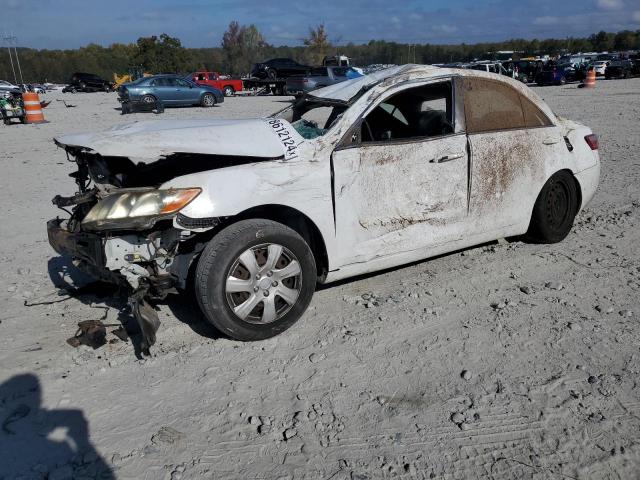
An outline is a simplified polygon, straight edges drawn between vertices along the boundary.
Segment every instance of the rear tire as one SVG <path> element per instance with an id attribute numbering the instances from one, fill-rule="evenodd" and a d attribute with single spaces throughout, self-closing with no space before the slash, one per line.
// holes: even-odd
<path id="1" fill-rule="evenodd" d="M 579 208 L 578 200 L 577 185 L 573 175 L 567 171 L 560 171 L 550 177 L 543 187 L 535 203 L 526 239 L 536 243 L 556 243 L 565 239 L 572 227 L 575 216 Z"/>
<path id="2" fill-rule="evenodd" d="M 223 93 L 225 97 L 229 97 L 234 95 L 235 91 L 232 86 L 225 86 L 223 90 Z"/>
<path id="3" fill-rule="evenodd" d="M 269 69 L 267 72 L 267 78 L 271 80 L 275 80 L 277 77 L 277 72 L 273 69 Z"/>
<path id="4" fill-rule="evenodd" d="M 306 310 L 314 293 L 317 277 L 315 260 L 309 246 L 299 234 L 285 225 L 265 219 L 251 219 L 240 221 L 225 228 L 211 240 L 199 258 L 195 276 L 195 292 L 200 307 L 209 323 L 225 334 L 237 340 L 248 341 L 262 340 L 277 335 L 292 326 Z"/>

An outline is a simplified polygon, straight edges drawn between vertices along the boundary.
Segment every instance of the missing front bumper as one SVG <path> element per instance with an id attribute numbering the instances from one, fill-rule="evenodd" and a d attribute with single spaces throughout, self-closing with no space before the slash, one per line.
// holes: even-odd
<path id="1" fill-rule="evenodd" d="M 167 275 L 156 277 L 141 277 L 135 289 L 125 276 L 106 267 L 108 260 L 105 253 L 105 239 L 98 235 L 84 232 L 71 232 L 65 228 L 65 221 L 57 218 L 47 222 L 47 231 L 49 242 L 55 251 L 61 255 L 71 257 L 80 261 L 85 271 L 95 278 L 119 285 L 128 296 L 128 302 L 139 327 L 141 336 L 140 349 L 145 354 L 149 354 L 149 348 L 156 342 L 156 333 L 160 326 L 160 322 L 155 309 L 150 302 L 151 298 L 161 297 L 173 288 L 173 280 Z"/>

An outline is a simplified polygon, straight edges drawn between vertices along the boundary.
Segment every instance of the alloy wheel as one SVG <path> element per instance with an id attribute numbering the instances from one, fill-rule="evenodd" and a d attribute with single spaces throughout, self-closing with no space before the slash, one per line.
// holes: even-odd
<path id="1" fill-rule="evenodd" d="M 213 106 L 215 102 L 213 96 L 209 94 L 205 94 L 205 95 L 203 98 L 203 102 L 205 106 L 209 107 Z"/>

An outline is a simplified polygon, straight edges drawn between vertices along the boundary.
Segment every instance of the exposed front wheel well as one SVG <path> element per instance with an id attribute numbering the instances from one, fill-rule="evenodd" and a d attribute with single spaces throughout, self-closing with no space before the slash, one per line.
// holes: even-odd
<path id="1" fill-rule="evenodd" d="M 324 240 L 320 231 L 313 221 L 307 216 L 301 212 L 293 208 L 283 205 L 272 204 L 254 207 L 228 219 L 231 222 L 253 218 L 258 219 L 265 219 L 275 221 L 283 224 L 294 230 L 303 237 L 311 249 L 315 258 L 318 276 L 319 281 L 324 279 L 328 273 L 329 266 L 327 250 Z"/>

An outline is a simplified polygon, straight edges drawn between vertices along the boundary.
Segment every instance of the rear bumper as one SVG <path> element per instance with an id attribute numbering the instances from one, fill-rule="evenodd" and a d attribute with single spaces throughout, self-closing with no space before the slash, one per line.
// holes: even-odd
<path id="1" fill-rule="evenodd" d="M 574 174 L 580 186 L 581 191 L 582 203 L 579 210 L 581 210 L 591 201 L 595 194 L 599 182 L 600 174 L 600 163 L 599 161 L 593 166 Z"/>

